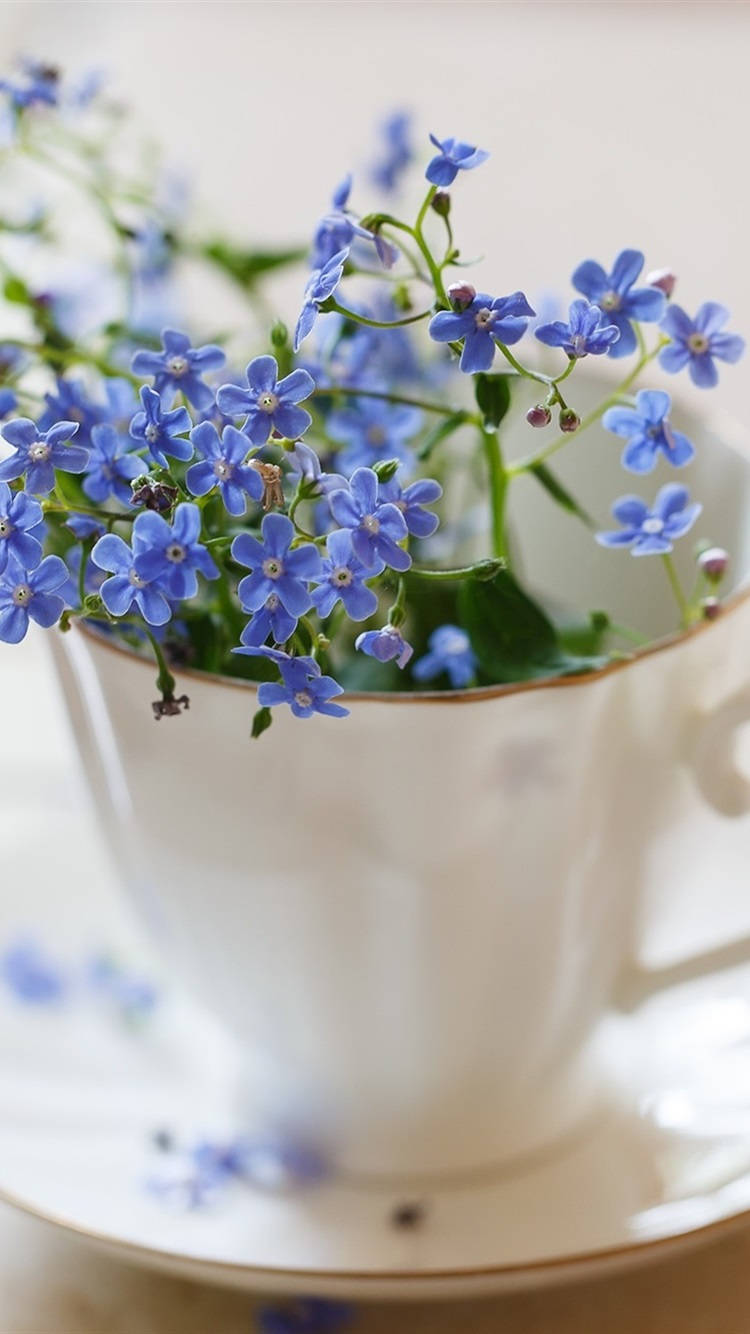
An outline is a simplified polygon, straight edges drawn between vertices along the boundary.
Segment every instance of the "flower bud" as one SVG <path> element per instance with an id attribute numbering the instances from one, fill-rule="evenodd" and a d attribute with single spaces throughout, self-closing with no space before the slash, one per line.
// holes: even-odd
<path id="1" fill-rule="evenodd" d="M 713 621 L 719 616 L 721 609 L 721 605 L 719 599 L 713 596 L 705 598 L 700 602 L 701 610 L 704 620 Z"/>
<path id="2" fill-rule="evenodd" d="M 677 280 L 676 276 L 670 269 L 659 269 L 651 272 L 647 275 L 645 281 L 648 286 L 655 287 L 662 291 L 668 299 L 672 296 Z"/>
<path id="3" fill-rule="evenodd" d="M 288 344 L 289 338 L 287 327 L 282 321 L 278 320 L 273 324 L 271 331 L 271 343 L 274 348 L 283 348 Z"/>
<path id="4" fill-rule="evenodd" d="M 441 217 L 447 218 L 450 212 L 451 202 L 450 194 L 446 191 L 442 190 L 438 190 L 433 197 L 431 204 L 432 209 Z"/>
<path id="5" fill-rule="evenodd" d="M 395 475 L 401 465 L 401 460 L 392 458 L 387 460 L 381 460 L 374 463 L 373 468 L 380 482 L 385 483 L 391 480 Z"/>
<path id="6" fill-rule="evenodd" d="M 727 551 L 718 547 L 710 547 L 701 552 L 697 561 L 699 569 L 709 582 L 716 584 L 720 583 L 726 572 L 729 561 L 729 555 Z"/>
<path id="7" fill-rule="evenodd" d="M 476 297 L 476 289 L 471 283 L 465 282 L 458 282 L 450 285 L 447 290 L 447 294 L 452 306 L 456 311 L 460 312 L 468 308 Z"/>
<path id="8" fill-rule="evenodd" d="M 580 419 L 577 413 L 573 409 L 565 407 L 561 411 L 559 417 L 559 424 L 560 430 L 566 433 L 573 433 L 580 427 Z"/>
<path id="9" fill-rule="evenodd" d="M 542 428 L 548 425 L 551 420 L 551 413 L 548 407 L 543 404 L 536 404 L 527 411 L 526 416 L 527 423 L 533 427 L 538 428 Z"/>

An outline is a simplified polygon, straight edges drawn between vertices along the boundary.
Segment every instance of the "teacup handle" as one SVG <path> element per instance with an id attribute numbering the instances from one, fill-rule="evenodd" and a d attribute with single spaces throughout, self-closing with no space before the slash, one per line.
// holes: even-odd
<path id="1" fill-rule="evenodd" d="M 750 684 L 746 684 L 717 707 L 693 717 L 686 733 L 684 759 L 694 778 L 700 793 L 709 806 L 725 817 L 736 818 L 750 812 L 750 781 L 738 768 L 734 752 L 734 742 L 738 728 L 750 720 Z M 746 935 L 709 950 L 692 955 L 664 967 L 651 969 L 632 963 L 625 971 L 617 988 L 616 1003 L 619 1009 L 630 1011 L 657 992 L 750 961 L 750 935 Z"/>

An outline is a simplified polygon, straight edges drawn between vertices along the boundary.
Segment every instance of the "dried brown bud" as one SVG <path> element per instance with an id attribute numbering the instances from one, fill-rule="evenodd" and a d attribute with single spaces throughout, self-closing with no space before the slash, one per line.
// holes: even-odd
<path id="1" fill-rule="evenodd" d="M 145 476 L 136 480 L 132 491 L 131 504 L 140 505 L 147 509 L 161 513 L 171 509 L 178 499 L 178 490 L 174 487 Z"/>
<path id="2" fill-rule="evenodd" d="M 182 709 L 187 710 L 189 707 L 189 697 L 184 694 L 178 698 L 166 695 L 160 699 L 152 702 L 152 708 L 154 716 L 157 721 L 166 716 L 179 716 Z"/>
<path id="3" fill-rule="evenodd" d="M 267 463 L 257 460 L 251 460 L 251 465 L 260 474 L 263 484 L 262 507 L 267 512 L 276 507 L 283 507 L 285 503 L 282 484 L 282 470 L 278 465 Z"/>

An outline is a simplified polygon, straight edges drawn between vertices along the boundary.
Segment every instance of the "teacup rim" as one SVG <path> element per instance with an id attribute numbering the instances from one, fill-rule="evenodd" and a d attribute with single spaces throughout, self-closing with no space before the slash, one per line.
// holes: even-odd
<path id="1" fill-rule="evenodd" d="M 466 704 L 545 689 L 585 686 L 626 669 L 645 659 L 689 641 L 721 624 L 750 599 L 750 573 L 740 586 L 722 603 L 719 615 L 713 620 L 705 619 L 693 625 L 637 647 L 600 667 L 564 676 L 545 676 L 528 680 L 456 689 L 415 691 L 368 691 L 346 690 L 343 699 L 360 703 L 396 704 L 451 703 Z M 71 628 L 96 642 L 98 646 L 138 664 L 152 673 L 155 665 L 147 656 L 128 646 L 114 642 L 90 626 L 74 622 Z M 176 675 L 208 685 L 213 684 L 257 692 L 260 682 L 169 664 Z"/>

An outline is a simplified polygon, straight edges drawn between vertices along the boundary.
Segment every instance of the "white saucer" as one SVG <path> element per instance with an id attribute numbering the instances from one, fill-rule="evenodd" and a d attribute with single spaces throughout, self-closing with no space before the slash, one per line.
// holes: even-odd
<path id="1" fill-rule="evenodd" d="M 523 1168 L 441 1189 L 405 1190 L 332 1181 L 275 1191 L 232 1180 L 209 1203 L 190 1211 L 147 1189 L 149 1178 L 173 1174 L 183 1158 L 155 1147 L 154 1133 L 166 1128 L 184 1144 L 205 1136 L 219 1140 L 232 1129 L 228 1108 L 236 1058 L 228 1041 L 185 1000 L 167 999 L 143 1028 L 132 1032 L 83 998 L 62 1008 L 4 1003 L 0 1039 L 0 1197 L 125 1259 L 198 1279 L 252 1289 L 363 1298 L 473 1294 L 534 1285 L 644 1260 L 737 1223 L 750 1208 L 750 974 L 745 968 L 708 987 L 693 986 L 612 1027 L 612 1050 L 640 1052 L 640 1068 L 617 1102 L 580 1130 L 576 1139 Z M 394 1227 L 393 1209 L 417 1199 L 425 1215 L 415 1227 Z"/>
<path id="2" fill-rule="evenodd" d="M 631 1017 L 612 1021 L 607 1042 L 620 1093 L 569 1141 L 533 1163 L 443 1189 L 404 1190 L 332 1180 L 277 1192 L 233 1180 L 208 1206 L 191 1211 L 176 1208 L 147 1188 L 148 1179 L 173 1172 L 174 1156 L 154 1148 L 154 1133 L 166 1128 L 182 1143 L 231 1134 L 230 1095 L 237 1057 L 226 1035 L 171 987 L 147 1023 L 130 1030 L 83 989 L 62 1006 L 22 1004 L 0 983 L 0 1197 L 127 1260 L 190 1277 L 249 1289 L 336 1297 L 391 1298 L 469 1295 L 533 1286 L 638 1263 L 716 1235 L 750 1215 L 750 969 L 746 967 L 662 995 Z M 106 947 L 139 973 L 155 970 L 154 956 L 121 900 L 70 769 L 69 750 L 36 658 L 22 654 L 18 664 L 28 675 L 47 740 L 44 767 L 31 764 L 24 726 L 8 732 L 0 784 L 0 824 L 5 892 L 0 903 L 0 953 L 24 929 L 72 965 Z M 416 1199 L 426 1212 L 418 1226 L 394 1228 L 393 1210 Z"/>

